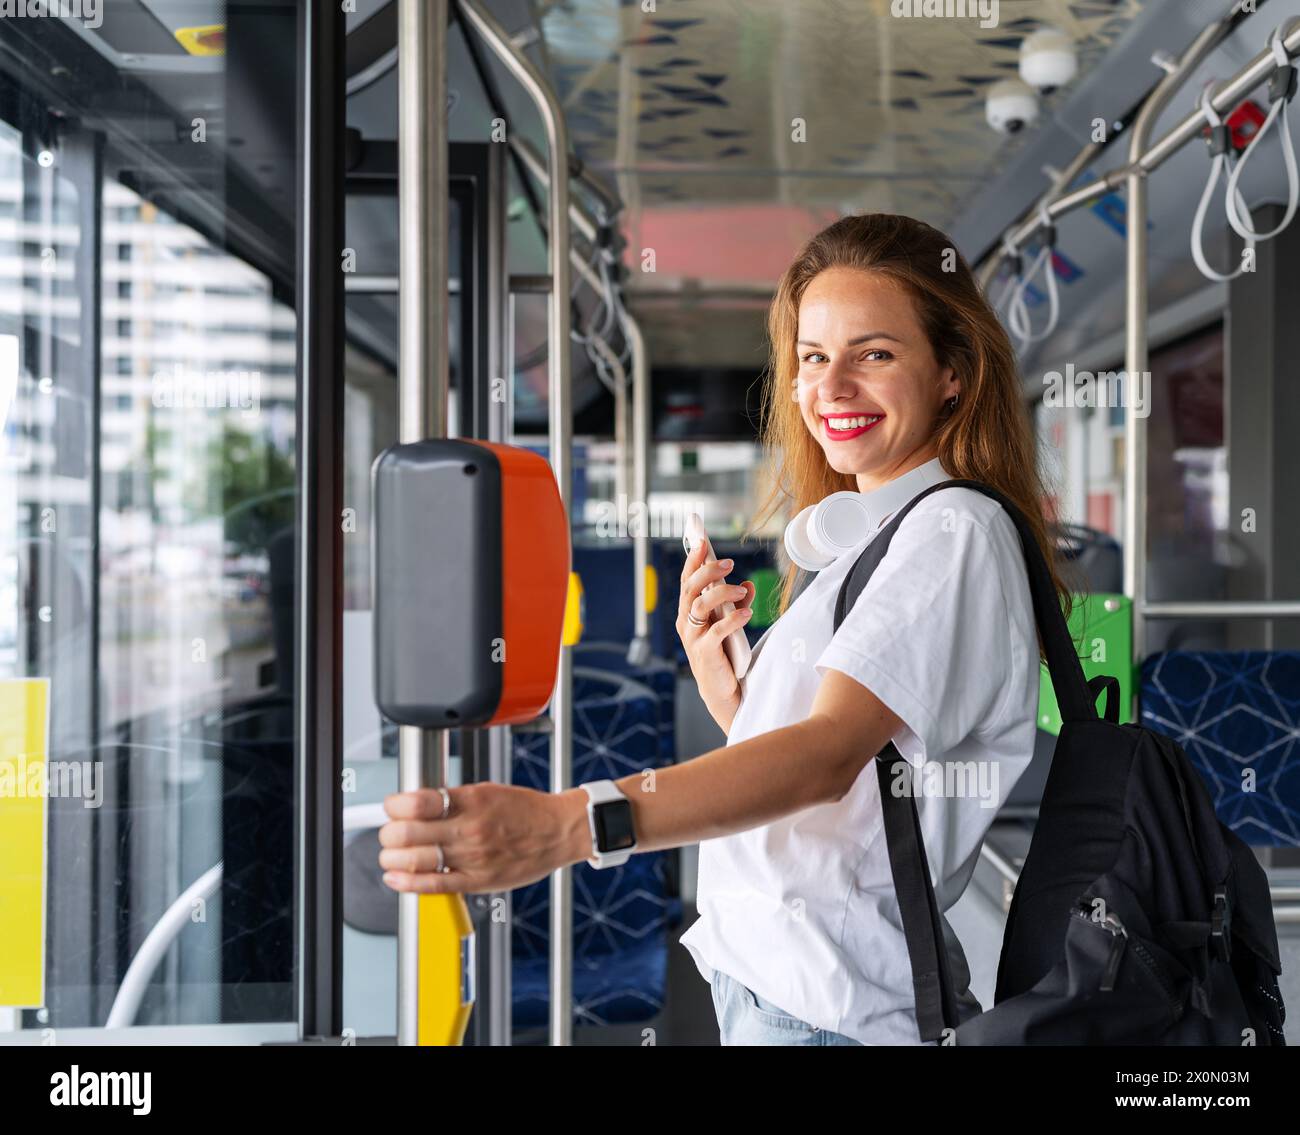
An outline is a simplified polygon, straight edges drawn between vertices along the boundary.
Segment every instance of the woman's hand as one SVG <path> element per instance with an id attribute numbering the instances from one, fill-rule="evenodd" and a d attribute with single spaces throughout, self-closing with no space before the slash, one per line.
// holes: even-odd
<path id="1" fill-rule="evenodd" d="M 725 577 L 734 565 L 729 558 L 705 565 L 707 542 L 701 540 L 687 558 L 683 569 L 676 630 L 684 646 L 692 672 L 706 707 L 722 729 L 727 732 L 741 701 L 741 691 L 723 644 L 728 634 L 744 627 L 752 616 L 753 583 L 749 581 L 736 585 L 726 584 Z M 730 614 L 723 616 L 719 607 L 729 600 L 738 608 Z"/>
<path id="2" fill-rule="evenodd" d="M 379 829 L 380 865 L 386 870 L 382 880 L 394 890 L 427 893 L 481 893 L 506 891 L 540 880 L 558 868 L 578 862 L 592 854 L 585 793 L 577 788 L 557 795 L 488 781 L 446 789 L 450 806 L 444 814 L 444 797 L 438 789 L 424 789 L 387 796 L 384 807 L 391 820 Z"/>

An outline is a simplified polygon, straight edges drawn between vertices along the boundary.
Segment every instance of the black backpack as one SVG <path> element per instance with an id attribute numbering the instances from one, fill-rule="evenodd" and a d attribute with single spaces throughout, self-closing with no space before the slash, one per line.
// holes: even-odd
<path id="1" fill-rule="evenodd" d="M 993 1008 L 962 1022 L 958 1018 L 939 917 L 913 794 L 895 795 L 891 787 L 908 766 L 891 741 L 876 757 L 885 835 L 912 970 L 920 1037 L 957 1045 L 1282 1045 L 1284 1012 L 1278 986 L 1279 954 L 1267 877 L 1250 848 L 1218 820 L 1202 780 L 1178 745 L 1164 734 L 1118 721 L 1118 682 L 1109 676 L 1086 681 L 1043 556 L 1020 510 L 999 492 L 977 481 L 953 480 L 928 488 L 895 514 L 852 566 L 836 598 L 835 629 L 862 591 L 906 514 L 930 492 L 965 487 L 998 501 L 1016 525 L 1026 561 L 1034 613 L 1063 721 L 1031 844 L 1008 913 Z M 1096 697 L 1106 691 L 1104 718 L 1096 711 Z"/>

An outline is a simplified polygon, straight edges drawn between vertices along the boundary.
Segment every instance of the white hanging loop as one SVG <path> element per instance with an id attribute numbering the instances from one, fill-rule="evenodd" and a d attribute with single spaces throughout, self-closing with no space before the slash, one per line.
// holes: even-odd
<path id="1" fill-rule="evenodd" d="M 1042 228 L 1042 244 L 1028 271 L 1023 276 L 1013 294 L 1008 312 L 1008 324 L 1023 346 L 1044 340 L 1054 332 L 1059 321 L 1060 309 L 1058 285 L 1051 258 L 1056 236 L 1049 212 L 1044 204 L 1039 210 L 1039 217 Z M 1033 333 L 1025 300 L 1025 294 L 1030 282 L 1042 268 L 1046 271 L 1046 286 L 1049 304 L 1048 322 L 1041 331 Z"/>
<path id="2" fill-rule="evenodd" d="M 1211 92 L 1214 85 L 1212 81 L 1204 88 L 1199 102 L 1210 128 L 1209 146 L 1212 157 L 1211 171 L 1196 210 L 1191 231 L 1191 252 L 1198 269 L 1209 279 L 1224 282 L 1234 279 L 1244 271 L 1247 261 L 1245 257 L 1235 271 L 1224 273 L 1212 267 L 1205 256 L 1203 246 L 1203 228 L 1210 201 L 1217 186 L 1225 164 L 1231 164 L 1231 141 L 1229 129 L 1213 106 Z M 1253 224 L 1238 190 L 1235 195 L 1248 227 L 1252 228 L 1251 234 L 1245 237 L 1247 250 L 1254 252 Z M 1230 177 L 1227 192 L 1227 199 L 1232 199 L 1234 194 Z"/>
<path id="3" fill-rule="evenodd" d="M 1271 105 L 1264 122 L 1230 173 L 1225 207 L 1228 220 L 1236 232 L 1245 239 L 1268 240 L 1282 232 L 1293 220 L 1300 198 L 1300 177 L 1289 127 L 1288 106 L 1297 89 L 1297 70 L 1291 63 L 1282 39 L 1282 29 L 1279 25 L 1268 42 L 1276 65 L 1268 87 L 1268 94 Z M 1243 201 L 1239 208 L 1237 189 L 1242 172 L 1254 152 L 1280 115 L 1281 146 L 1287 177 L 1287 208 L 1282 222 L 1268 233 L 1255 233 Z"/>

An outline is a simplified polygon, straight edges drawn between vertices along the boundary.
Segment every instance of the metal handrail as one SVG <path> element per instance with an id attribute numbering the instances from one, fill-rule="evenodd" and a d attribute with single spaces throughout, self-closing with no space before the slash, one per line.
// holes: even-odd
<path id="1" fill-rule="evenodd" d="M 1144 618 L 1208 618 L 1225 619 L 1250 618 L 1300 617 L 1300 600 L 1204 600 L 1200 601 L 1144 601 L 1140 610 Z"/>
<path id="2" fill-rule="evenodd" d="M 400 0 L 398 10 L 398 143 L 399 279 L 399 441 L 404 444 L 446 436 L 449 383 L 448 296 L 448 248 L 449 198 L 446 105 L 448 0 Z M 412 891 L 399 894 L 397 1044 L 418 1045 L 420 933 L 420 896 Z M 399 729 L 399 789 L 404 792 L 447 784 L 450 736 L 444 732 L 403 725 Z"/>
<path id="3" fill-rule="evenodd" d="M 1127 552 L 1124 558 L 1124 592 L 1133 600 L 1132 637 L 1134 657 L 1143 656 L 1143 609 L 1146 599 L 1146 494 L 1147 448 L 1146 422 L 1130 387 L 1146 370 L 1148 362 L 1148 218 L 1147 176 L 1165 157 L 1144 165 L 1143 161 L 1158 117 L 1204 59 L 1223 38 L 1225 20 L 1204 28 L 1147 98 L 1133 124 L 1129 147 L 1129 172 L 1126 178 L 1126 311 L 1124 476 L 1125 486 L 1122 543 Z M 1166 158 L 1175 151 L 1172 147 L 1163 150 Z"/>
<path id="4" fill-rule="evenodd" d="M 458 10 L 467 27 L 471 27 L 518 82 L 537 107 L 546 132 L 549 181 L 548 206 L 548 256 L 551 285 L 548 326 L 550 348 L 548 366 L 550 460 L 566 517 L 571 507 L 572 420 L 571 416 L 570 205 L 567 126 L 556 94 L 502 26 L 475 0 L 457 0 Z M 550 923 L 550 1037 L 552 1045 L 569 1045 L 572 1038 L 572 879 L 569 867 L 552 872 Z M 572 650 L 562 645 L 551 707 L 551 792 L 566 792 L 572 780 Z"/>
<path id="5" fill-rule="evenodd" d="M 620 309 L 622 329 L 632 357 L 631 432 L 632 465 L 631 492 L 627 502 L 629 516 L 639 514 L 641 521 L 632 531 L 634 584 L 634 636 L 629 648 L 629 660 L 636 664 L 643 664 L 650 655 L 648 596 L 649 535 L 648 476 L 650 425 L 649 369 L 644 337 L 636 320 L 624 307 Z M 549 187 L 547 174 L 539 156 L 527 141 L 516 137 L 511 143 L 512 149 L 540 184 Z M 590 243 L 598 240 L 597 224 L 577 202 L 570 202 L 570 217 L 575 227 Z M 573 264 L 593 290 L 601 291 L 604 287 L 590 267 L 574 252 Z M 616 438 L 623 427 L 616 393 Z"/>
<path id="6" fill-rule="evenodd" d="M 1082 148 L 1053 186 L 1029 211 L 1024 219 L 1004 233 L 998 247 L 1000 251 L 1008 245 L 1021 249 L 1046 222 L 1051 222 L 1124 186 L 1135 165 L 1148 174 L 1160 166 L 1208 123 L 1200 104 L 1173 129 L 1134 158 L 1131 140 L 1128 163 L 1110 171 L 1095 180 L 1065 193 L 1060 193 L 1103 147 L 1098 143 L 1090 143 Z M 1195 66 L 1230 34 L 1235 25 L 1242 0 L 1237 0 L 1223 18 L 1203 30 L 1193 41 L 1182 58 L 1147 96 L 1132 129 L 1137 130 L 1140 117 L 1155 97 L 1163 97 L 1157 115 L 1167 105 L 1168 97 L 1191 73 L 1180 69 L 1192 51 L 1199 51 Z M 1216 113 L 1228 111 L 1249 91 L 1268 78 L 1273 65 L 1271 52 L 1266 49 L 1219 89 L 1210 101 Z M 980 270 L 980 282 L 986 287 L 1002 258 L 1002 251 L 991 252 Z M 1283 37 L 1289 55 L 1294 55 L 1300 47 L 1297 41 L 1300 28 Z M 1154 116 L 1143 127 L 1148 136 L 1154 125 Z M 1167 85 L 1177 73 L 1179 77 L 1172 87 Z"/>
<path id="7" fill-rule="evenodd" d="M 1157 120 L 1181 86 L 1234 28 L 1242 6 L 1238 0 L 1224 17 L 1202 30 L 1144 101 L 1131 127 L 1127 164 L 1082 187 L 1057 195 L 1085 164 L 1094 147 L 1084 147 L 1032 214 L 1004 235 L 1002 246 L 1022 247 L 1044 225 L 1123 186 L 1127 195 L 1126 262 L 1125 376 L 1145 374 L 1148 360 L 1147 176 L 1198 135 L 1207 122 L 1206 109 L 1200 104 L 1154 144 L 1149 140 Z M 1133 654 L 1141 657 L 1146 618 L 1259 618 L 1292 617 L 1300 613 L 1300 602 L 1291 600 L 1152 602 L 1146 598 L 1145 561 L 1146 523 L 1146 429 L 1134 397 L 1125 398 L 1125 481 L 1122 543 L 1126 549 L 1123 592 L 1133 600 Z M 1229 112 L 1247 93 L 1268 79 L 1276 65 L 1271 49 L 1265 48 L 1218 88 L 1208 102 L 1217 114 Z M 1281 41 L 1289 57 L 1300 55 L 1300 20 L 1293 20 Z M 994 253 L 980 271 L 981 282 L 987 286 L 1002 256 Z"/>

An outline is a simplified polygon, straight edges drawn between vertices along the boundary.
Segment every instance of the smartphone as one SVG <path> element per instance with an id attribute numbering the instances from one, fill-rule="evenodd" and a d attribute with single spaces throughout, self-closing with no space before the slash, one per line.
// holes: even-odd
<path id="1" fill-rule="evenodd" d="M 738 681 L 744 677 L 748 670 L 751 658 L 751 649 L 743 628 L 730 633 L 724 640 L 724 648 Z M 716 559 L 701 518 L 693 512 L 688 519 L 683 541 L 688 556 L 701 541 L 706 546 L 704 563 L 714 563 Z M 732 613 L 737 609 L 733 601 L 725 601 L 718 610 L 724 615 Z M 705 592 L 719 585 L 715 583 L 707 586 Z"/>

